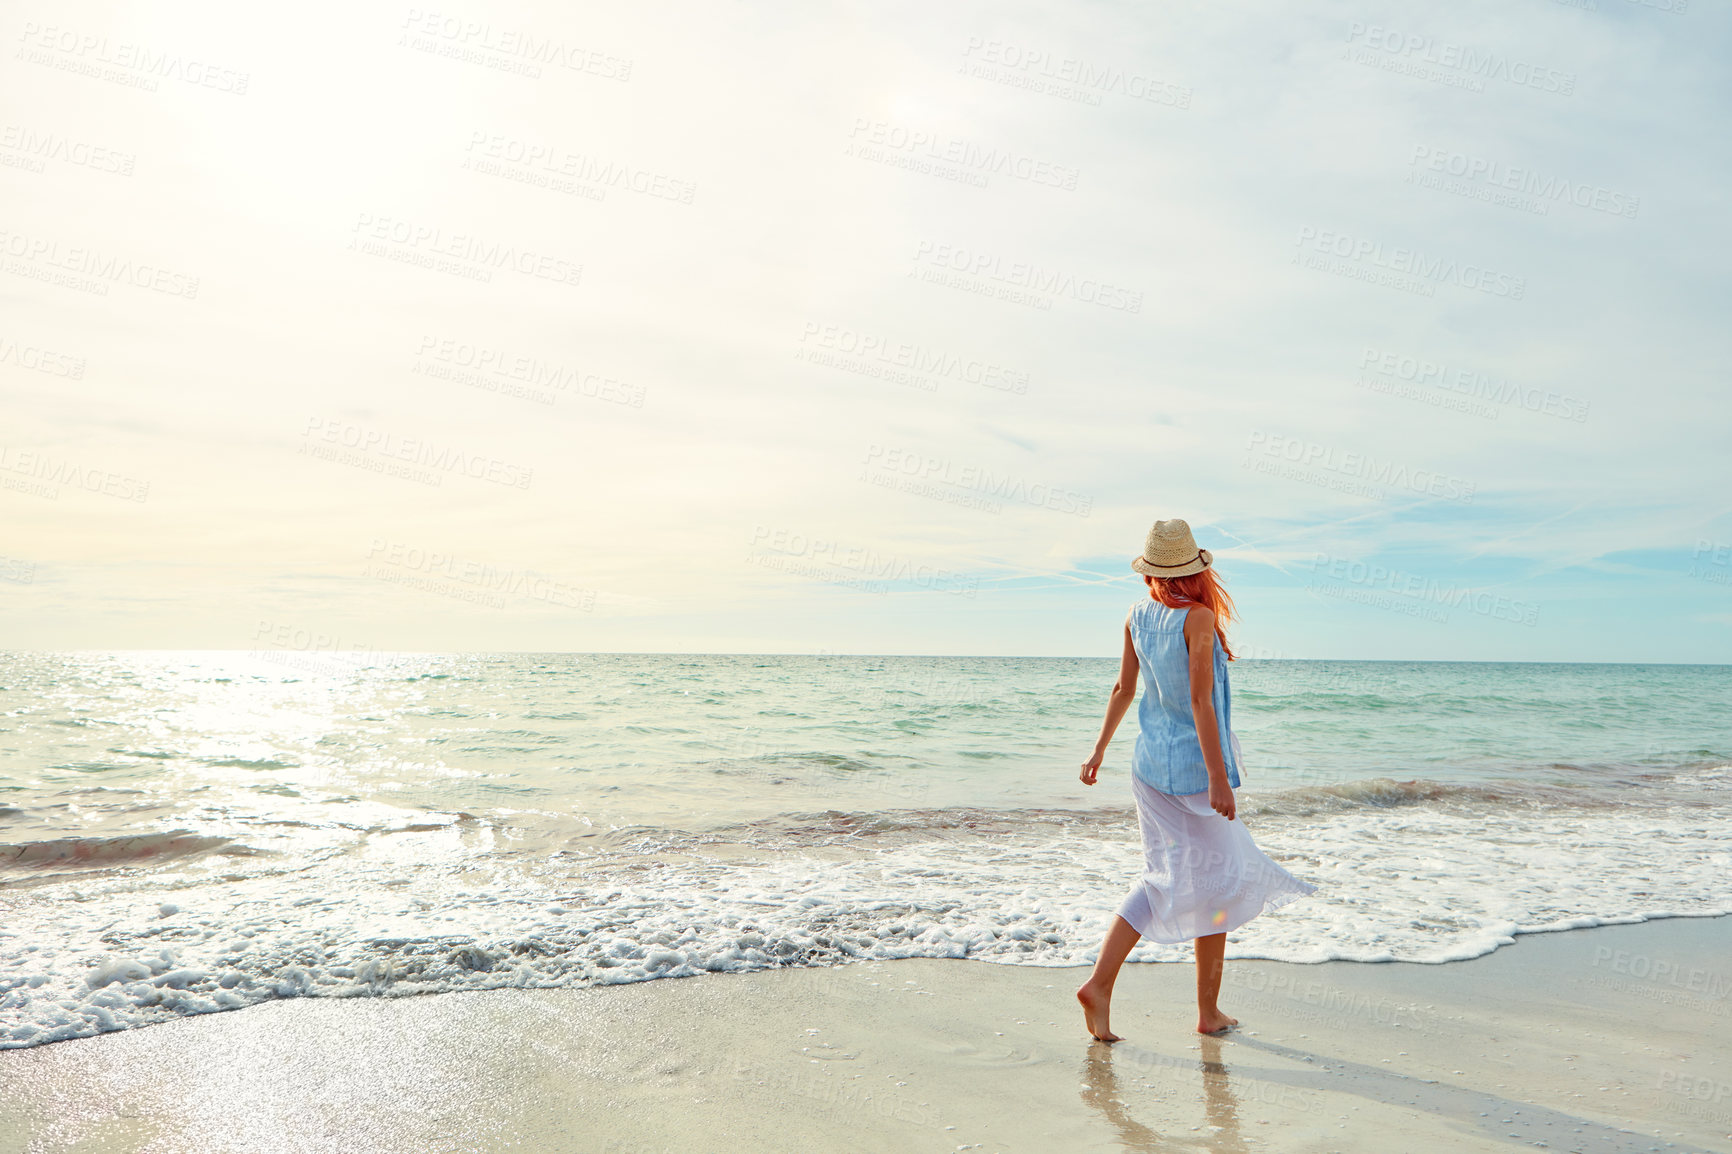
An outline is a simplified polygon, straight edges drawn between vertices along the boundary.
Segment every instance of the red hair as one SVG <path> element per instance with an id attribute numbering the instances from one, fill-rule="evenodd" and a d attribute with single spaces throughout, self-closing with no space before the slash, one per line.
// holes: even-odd
<path id="1" fill-rule="evenodd" d="M 1150 588 L 1151 597 L 1170 608 L 1181 609 L 1196 605 L 1207 607 L 1215 614 L 1215 631 L 1217 640 L 1228 660 L 1235 660 L 1234 655 L 1228 644 L 1224 628 L 1236 618 L 1236 609 L 1233 601 L 1211 567 L 1189 575 L 1174 578 L 1144 577 Z"/>

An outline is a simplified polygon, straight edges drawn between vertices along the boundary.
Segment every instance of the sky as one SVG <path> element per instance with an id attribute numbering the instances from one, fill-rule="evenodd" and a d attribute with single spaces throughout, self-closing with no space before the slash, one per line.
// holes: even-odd
<path id="1" fill-rule="evenodd" d="M 1186 518 L 1237 600 L 1232 642 L 1243 658 L 1732 662 L 1732 502 L 1728 501 L 1726 122 L 1732 11 L 1695 0 L 1502 0 L 1460 3 L 874 4 L 304 4 L 72 3 L 6 6 L 0 164 L 0 649 L 450 650 L 1117 655 L 1123 611 L 1146 592 L 1128 566 L 1154 519 Z"/>

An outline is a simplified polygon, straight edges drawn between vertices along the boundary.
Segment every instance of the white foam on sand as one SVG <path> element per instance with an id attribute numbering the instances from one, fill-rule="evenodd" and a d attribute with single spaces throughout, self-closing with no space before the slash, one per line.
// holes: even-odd
<path id="1" fill-rule="evenodd" d="M 119 869 L 62 877 L 46 866 L 66 859 L 41 850 L 38 874 L 16 865 L 0 895 L 0 1048 L 30 1046 L 287 997 L 385 997 L 499 987 L 568 987 L 863 959 L 964 958 L 1015 965 L 1070 966 L 1090 963 L 1104 928 L 1141 869 L 1133 815 L 1119 809 L 1078 812 L 911 811 L 885 815 L 817 814 L 698 835 L 646 834 L 589 854 L 508 854 L 475 822 L 403 821 L 319 853 L 190 852 L 151 871 Z M 1525 933 L 1732 911 L 1732 809 L 1711 804 L 1540 807 L 1471 792 L 1377 787 L 1299 791 L 1241 804 L 1260 848 L 1319 891 L 1232 933 L 1227 956 L 1308 963 L 1335 960 L 1441 963 L 1483 955 Z M 1134 961 L 1184 961 L 1189 947 L 1141 944 Z M 208 851 L 202 843 L 164 839 L 160 845 Z"/>

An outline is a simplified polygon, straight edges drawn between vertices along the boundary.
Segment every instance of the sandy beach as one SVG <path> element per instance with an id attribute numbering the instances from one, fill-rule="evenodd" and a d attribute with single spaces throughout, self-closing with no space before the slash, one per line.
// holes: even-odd
<path id="1" fill-rule="evenodd" d="M 1732 1147 L 1732 1057 L 1724 1040 L 1732 1018 L 1732 918 L 1678 919 L 1522 937 L 1488 957 L 1445 965 L 1230 961 L 1221 1003 L 1242 1025 L 1221 1039 L 1193 1035 L 1192 968 L 1182 964 L 1129 965 L 1120 980 L 1113 1023 L 1127 1040 L 1113 1047 L 1087 1042 L 1070 994 L 1085 970 L 922 960 L 722 975 L 578 990 L 507 990 L 395 999 L 297 999 L 0 1055 L 0 1148 L 10 1152 L 281 1151 L 530 1151 L 923 1150 L 1492 1151 L 1518 1147 L 1572 1151 L 1723 1151 Z"/>

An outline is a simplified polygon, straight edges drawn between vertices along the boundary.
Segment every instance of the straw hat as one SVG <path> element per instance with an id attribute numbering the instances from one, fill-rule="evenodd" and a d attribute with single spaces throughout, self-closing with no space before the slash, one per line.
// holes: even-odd
<path id="1" fill-rule="evenodd" d="M 1132 560 L 1131 567 L 1138 573 L 1157 577 L 1170 578 L 1196 574 L 1212 564 L 1212 553 L 1198 547 L 1188 524 L 1183 519 L 1156 521 L 1149 531 L 1142 555 Z"/>

